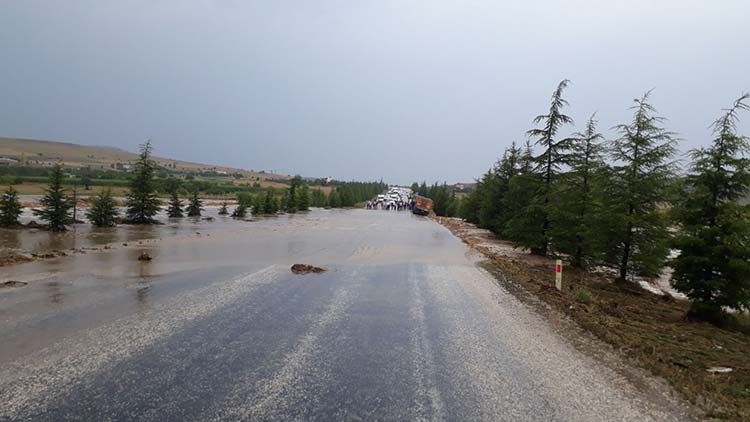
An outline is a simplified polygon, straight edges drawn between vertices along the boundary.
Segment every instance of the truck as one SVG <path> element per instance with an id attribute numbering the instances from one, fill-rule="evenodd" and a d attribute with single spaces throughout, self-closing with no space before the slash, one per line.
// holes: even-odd
<path id="1" fill-rule="evenodd" d="M 412 212 L 418 215 L 427 215 L 431 212 L 433 207 L 433 203 L 432 199 L 420 195 L 416 195 L 414 199 L 414 206 Z"/>

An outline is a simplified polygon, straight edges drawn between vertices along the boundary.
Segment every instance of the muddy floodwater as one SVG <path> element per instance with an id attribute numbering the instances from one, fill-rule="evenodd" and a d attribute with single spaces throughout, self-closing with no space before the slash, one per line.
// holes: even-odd
<path id="1" fill-rule="evenodd" d="M 0 420 L 146 420 L 150 421 L 217 420 L 282 420 L 667 421 L 690 420 L 683 405 L 647 382 L 634 384 L 593 356 L 575 349 L 553 326 L 497 283 L 493 277 L 477 265 L 481 259 L 443 227 L 425 218 L 397 212 L 356 210 L 314 210 L 308 213 L 237 220 L 216 215 L 217 209 L 210 206 L 204 219 L 163 220 L 163 225 L 94 229 L 84 225 L 62 235 L 36 230 L 7 230 L 0 232 L 1 254 L 55 251 L 55 257 L 0 268 L 0 282 L 11 280 L 28 283 L 0 291 Z M 296 263 L 320 266 L 324 272 L 295 275 L 289 268 Z M 136 259 L 144 252 L 152 257 L 151 262 Z"/>

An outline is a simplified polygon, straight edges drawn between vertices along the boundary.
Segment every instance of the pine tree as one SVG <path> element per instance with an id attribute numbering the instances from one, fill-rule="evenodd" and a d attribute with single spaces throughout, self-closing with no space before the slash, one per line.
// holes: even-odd
<path id="1" fill-rule="evenodd" d="M 525 146 L 523 153 L 521 155 L 519 163 L 519 174 L 524 174 L 531 173 L 534 168 L 535 161 L 532 144 L 530 140 L 527 140 Z"/>
<path id="2" fill-rule="evenodd" d="M 95 196 L 89 209 L 86 214 L 87 219 L 95 226 L 100 227 L 112 227 L 116 225 L 118 213 L 114 199 L 109 188 L 101 191 L 99 194 Z"/>
<path id="3" fill-rule="evenodd" d="M 429 195 L 433 201 L 433 210 L 437 216 L 446 216 L 450 200 L 450 196 L 449 189 L 446 182 L 441 185 L 435 183 L 430 190 Z"/>
<path id="4" fill-rule="evenodd" d="M 486 173 L 477 189 L 481 198 L 478 205 L 478 219 L 480 226 L 491 230 L 498 235 L 504 235 L 504 230 L 505 226 L 511 217 L 504 206 L 504 200 L 509 188 L 511 179 L 518 175 L 521 158 L 521 151 L 514 141 L 510 147 L 506 149 L 503 155 L 494 168 Z"/>
<path id="5" fill-rule="evenodd" d="M 296 204 L 296 208 L 300 211 L 308 211 L 310 206 L 310 191 L 307 185 L 302 185 L 300 189 L 297 192 Z"/>
<path id="6" fill-rule="evenodd" d="M 521 172 L 509 181 L 507 193 L 503 197 L 501 205 L 503 212 L 508 214 L 508 219 L 502 231 L 504 237 L 522 246 L 532 248 L 532 252 L 540 253 L 538 248 L 546 244 L 547 240 L 545 231 L 541 230 L 548 216 L 542 201 L 545 196 L 543 177 L 538 173 L 533 171 Z M 525 166 L 522 161 L 522 166 L 528 168 L 533 166 Z"/>
<path id="7" fill-rule="evenodd" d="M 328 205 L 327 202 L 327 198 L 325 194 L 322 190 L 318 189 L 313 189 L 312 192 L 312 206 L 315 207 L 325 207 Z"/>
<path id="8" fill-rule="evenodd" d="M 177 190 L 173 190 L 170 195 L 169 208 L 168 206 L 167 213 L 169 218 L 180 218 L 184 216 L 183 209 L 182 210 L 183 203 L 180 198 Z"/>
<path id="9" fill-rule="evenodd" d="M 284 210 L 289 213 L 294 213 L 298 210 L 297 203 L 298 197 L 297 193 L 298 189 L 302 184 L 302 178 L 298 175 L 291 179 L 290 187 L 287 192 L 284 203 Z"/>
<path id="10" fill-rule="evenodd" d="M 269 188 L 266 192 L 264 197 L 263 204 L 263 208 L 262 213 L 270 215 L 275 214 L 279 211 L 279 206 L 274 194 L 273 188 Z"/>
<path id="11" fill-rule="evenodd" d="M 612 156 L 618 163 L 613 169 L 611 187 L 608 193 L 608 205 L 604 210 L 617 239 L 610 243 L 610 261 L 619 268 L 619 279 L 624 281 L 631 272 L 646 276 L 657 276 L 663 267 L 668 251 L 668 221 L 660 206 L 664 204 L 675 165 L 670 161 L 674 154 L 676 141 L 673 134 L 660 126 L 665 119 L 656 115 L 656 110 L 649 102 L 650 90 L 641 99 L 635 99 L 633 119 L 630 123 L 615 126 L 622 136 L 613 142 Z"/>
<path id="12" fill-rule="evenodd" d="M 265 213 L 264 209 L 265 195 L 261 193 L 254 196 L 252 202 L 251 210 L 253 215 L 260 215 Z"/>
<path id="13" fill-rule="evenodd" d="M 737 133 L 738 112 L 749 109 L 750 94 L 744 94 L 712 125 L 715 137 L 710 147 L 692 151 L 693 163 L 691 173 L 687 176 L 685 191 L 675 208 L 676 219 L 681 229 L 675 240 L 675 247 L 682 252 L 670 263 L 674 270 L 672 281 L 674 287 L 688 296 L 692 300 L 691 315 L 718 322 L 722 319 L 723 308 L 750 310 L 750 206 L 741 202 L 750 192 L 750 160 L 744 156 L 750 151 L 750 139 Z"/>
<path id="14" fill-rule="evenodd" d="M 199 198 L 199 193 L 197 189 L 192 192 L 187 209 L 187 216 L 192 217 L 200 217 L 203 209 L 202 202 Z"/>
<path id="15" fill-rule="evenodd" d="M 154 180 L 153 179 L 156 165 L 151 158 L 152 148 L 150 140 L 143 145 L 142 144 L 139 158 L 135 165 L 134 175 L 131 181 L 130 191 L 127 196 L 126 201 L 126 211 L 127 221 L 132 224 L 152 224 L 156 223 L 154 216 L 160 211 L 159 200 L 155 194 Z"/>
<path id="16" fill-rule="evenodd" d="M 481 180 L 477 180 L 475 186 L 474 190 L 466 194 L 460 202 L 458 213 L 461 218 L 473 224 L 479 224 L 478 217 L 480 206 L 480 202 L 483 198 L 480 192 L 483 187 L 483 182 L 485 177 L 491 173 L 489 171 Z"/>
<path id="17" fill-rule="evenodd" d="M 449 199 L 448 204 L 446 208 L 446 216 L 451 217 L 456 217 L 459 215 L 460 203 L 460 199 L 456 196 L 455 192 L 452 192 Z"/>
<path id="18" fill-rule="evenodd" d="M 547 114 L 537 116 L 533 121 L 536 124 L 542 124 L 542 127 L 532 129 L 527 132 L 530 138 L 536 138 L 535 144 L 542 147 L 543 153 L 535 158 L 535 171 L 541 176 L 542 184 L 534 191 L 535 195 L 529 203 L 527 213 L 535 218 L 521 218 L 515 220 L 515 224 L 530 224 L 539 226 L 514 227 L 513 232 L 518 233 L 538 230 L 540 235 L 529 235 L 521 236 L 517 239 L 522 245 L 530 248 L 533 254 L 546 255 L 550 244 L 550 220 L 549 216 L 555 183 L 563 165 L 567 164 L 570 154 L 570 139 L 557 139 L 557 134 L 562 126 L 573 123 L 573 119 L 562 113 L 562 108 L 569 104 L 562 96 L 563 91 L 569 85 L 569 80 L 565 79 L 559 83 L 551 98 L 550 108 Z"/>
<path id="19" fill-rule="evenodd" d="M 337 208 L 341 207 L 341 202 L 338 191 L 339 190 L 335 189 L 330 192 L 328 200 L 329 206 L 332 208 Z"/>
<path id="20" fill-rule="evenodd" d="M 598 210 L 598 199 L 594 193 L 594 185 L 604 166 L 603 151 L 603 135 L 597 131 L 595 115 L 591 115 L 583 132 L 576 132 L 571 139 L 570 149 L 572 153 L 569 160 L 570 170 L 567 174 L 562 175 L 561 186 L 557 191 L 558 195 L 554 206 L 551 211 L 550 219 L 552 223 L 551 236 L 554 241 L 554 248 L 571 256 L 572 265 L 582 269 L 594 253 L 593 248 L 594 226 L 592 222 Z"/>
<path id="21" fill-rule="evenodd" d="M 53 231 L 66 231 L 66 225 L 72 222 L 71 210 L 73 206 L 71 199 L 67 195 L 63 185 L 63 181 L 64 177 L 62 169 L 59 165 L 54 168 L 50 174 L 48 187 L 46 193 L 40 201 L 42 208 L 33 210 L 33 214 L 47 222 L 48 228 Z"/>
<path id="22" fill-rule="evenodd" d="M 11 227 L 20 225 L 19 218 L 22 213 L 23 209 L 18 196 L 18 192 L 10 185 L 0 198 L 0 227 Z"/>
<path id="23" fill-rule="evenodd" d="M 289 213 L 295 213 L 296 211 L 295 198 L 293 197 L 292 188 L 287 189 L 282 198 L 282 206 L 281 204 L 282 211 Z"/>
<path id="24" fill-rule="evenodd" d="M 340 207 L 350 207 L 354 205 L 354 199 L 350 189 L 346 188 L 348 187 L 343 185 L 339 191 L 339 197 Z"/>
<path id="25" fill-rule="evenodd" d="M 226 200 L 224 200 L 218 212 L 218 215 L 227 215 L 229 214 L 227 206 L 228 205 Z"/>

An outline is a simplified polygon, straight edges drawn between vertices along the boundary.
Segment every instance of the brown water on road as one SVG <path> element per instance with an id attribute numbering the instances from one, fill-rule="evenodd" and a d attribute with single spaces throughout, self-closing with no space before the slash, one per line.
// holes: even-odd
<path id="1" fill-rule="evenodd" d="M 407 213 L 358 210 L 315 210 L 308 213 L 241 221 L 219 218 L 211 222 L 185 220 L 152 227 L 124 227 L 103 231 L 88 228 L 69 234 L 32 233 L 79 249 L 95 244 L 98 250 L 2 268 L 2 278 L 29 281 L 27 286 L 0 290 L 0 420 L 139 420 L 164 421 L 205 420 L 315 420 L 658 421 L 690 420 L 679 402 L 622 379 L 615 371 L 573 348 L 551 325 L 476 266 L 477 256 L 439 224 Z M 320 274 L 295 275 L 289 270 L 293 263 L 312 264 L 330 270 Z M 143 251 L 154 257 L 148 262 L 136 260 Z"/>
<path id="2" fill-rule="evenodd" d="M 3 248 L 18 244 L 26 252 L 65 251 L 68 255 L 0 268 L 0 281 L 13 280 L 29 282 L 27 286 L 0 290 L 0 329 L 6 340 L 0 348 L 0 361 L 25 354 L 76 331 L 98 324 L 102 319 L 115 318 L 159 303 L 180 292 L 197 288 L 236 273 L 272 265 L 289 266 L 299 263 L 328 267 L 357 264 L 386 265 L 418 261 L 469 264 L 464 254 L 471 254 L 447 230 L 423 218 L 404 213 L 357 210 L 316 210 L 306 213 L 257 218 L 249 222 L 216 215 L 217 207 L 210 207 L 204 215 L 214 217 L 213 221 L 188 218 L 176 220 L 162 219 L 163 225 L 137 226 L 122 225 L 115 228 L 94 228 L 88 225 L 79 225 L 73 230 L 63 233 L 24 229 L 2 231 Z M 139 261 L 138 257 L 144 251 L 154 258 L 150 262 Z M 413 230 L 413 225 L 429 226 L 429 230 Z M 17 239 L 16 243 L 6 243 L 8 236 Z"/>
<path id="3" fill-rule="evenodd" d="M 454 262 L 461 259 L 464 251 L 449 232 L 438 227 L 415 238 L 415 232 L 409 230 L 410 224 L 429 224 L 425 219 L 404 212 L 384 215 L 379 212 L 359 210 L 314 210 L 308 213 L 255 218 L 247 221 L 218 216 L 216 207 L 211 207 L 203 214 L 215 220 L 186 218 L 174 220 L 160 219 L 165 224 L 140 226 L 122 225 L 115 228 L 97 228 L 81 223 L 65 233 L 54 233 L 37 229 L 0 230 L 0 255 L 14 253 L 42 253 L 61 250 L 70 256 L 1 268 L 0 280 L 11 279 L 23 280 L 58 274 L 90 274 L 106 276 L 150 276 L 211 266 L 243 264 L 254 262 L 283 263 L 309 258 L 326 263 L 346 262 L 385 263 L 414 258 L 433 260 L 437 253 Z M 134 260 L 143 250 L 156 258 L 151 263 L 141 263 Z M 455 248 L 446 250 L 446 244 L 452 244 Z"/>

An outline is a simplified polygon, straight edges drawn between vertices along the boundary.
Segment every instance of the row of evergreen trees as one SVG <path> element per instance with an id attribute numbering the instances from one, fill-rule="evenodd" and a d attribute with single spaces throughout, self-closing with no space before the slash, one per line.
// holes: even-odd
<path id="1" fill-rule="evenodd" d="M 336 182 L 335 187 L 328 196 L 328 203 L 322 206 L 328 206 L 332 208 L 347 207 L 352 207 L 376 196 L 386 190 L 388 186 L 382 182 Z"/>
<path id="2" fill-rule="evenodd" d="M 531 250 L 535 254 L 568 257 L 573 265 L 581 268 L 604 265 L 616 268 L 619 281 L 637 275 L 650 277 L 658 275 L 668 263 L 674 268 L 673 285 L 692 299 L 694 314 L 711 318 L 721 315 L 722 308 L 747 309 L 750 305 L 750 207 L 741 201 L 750 194 L 750 163 L 745 154 L 750 152 L 749 138 L 736 134 L 738 111 L 747 110 L 749 95 L 743 95 L 713 123 L 714 139 L 709 147 L 692 151 L 689 176 L 679 177 L 676 162 L 676 136 L 663 126 L 665 121 L 651 104 L 648 93 L 633 101 L 631 121 L 615 126 L 618 137 L 610 142 L 599 132 L 595 115 L 590 117 L 582 130 L 566 137 L 559 134 L 574 121 L 563 112 L 568 103 L 562 96 L 569 82 L 564 79 L 553 93 L 548 112 L 534 118 L 535 127 L 527 132 L 529 139 L 523 148 L 513 143 L 494 167 L 479 180 L 475 190 L 462 199 L 459 209 L 461 217 Z M 676 258 L 668 260 L 671 247 L 681 252 Z"/>
<path id="3" fill-rule="evenodd" d="M 373 183 L 351 182 L 338 182 L 327 195 L 323 190 L 310 188 L 298 175 L 291 180 L 289 188 L 283 189 L 271 187 L 265 188 L 265 191 L 256 195 L 244 194 L 238 195 L 238 204 L 246 210 L 250 208 L 255 215 L 272 214 L 280 212 L 294 213 L 298 211 L 308 211 L 310 207 L 333 208 L 352 207 L 382 192 L 387 186 L 381 182 Z"/>
<path id="4" fill-rule="evenodd" d="M 152 146 L 149 140 L 142 147 L 130 184 L 130 189 L 126 197 L 126 213 L 124 221 L 133 224 L 156 224 L 155 216 L 160 210 L 160 202 L 155 192 L 155 182 L 154 175 L 158 165 L 151 159 Z M 65 231 L 67 225 L 74 223 L 72 212 L 75 206 L 74 202 L 63 185 L 65 176 L 61 166 L 55 166 L 50 173 L 48 186 L 40 202 L 41 207 L 33 210 L 34 215 L 46 222 L 48 229 L 55 231 Z M 93 198 L 86 216 L 93 225 L 103 227 L 114 226 L 120 217 L 115 202 L 109 189 L 105 189 Z M 16 191 L 11 187 L 4 194 L 0 203 L 0 220 L 3 226 L 18 226 L 21 207 Z M 187 210 L 188 215 L 201 215 L 201 204 L 195 191 Z M 170 216 L 182 216 L 179 198 L 173 195 L 169 210 Z"/>
<path id="5" fill-rule="evenodd" d="M 307 210 L 311 207 L 329 208 L 337 208 L 352 207 L 373 197 L 385 190 L 388 186 L 380 182 L 335 182 L 334 188 L 327 194 L 322 189 L 313 189 L 306 185 L 300 177 L 296 176 L 291 182 L 289 188 L 285 189 L 280 193 L 277 188 L 270 187 L 266 188 L 265 192 L 254 196 L 250 195 L 238 195 L 238 201 L 255 210 L 260 210 L 259 214 L 270 214 L 280 211 L 291 213 Z"/>
<path id="6" fill-rule="evenodd" d="M 290 187 L 282 190 L 270 187 L 258 195 L 238 194 L 238 205 L 232 213 L 233 217 L 244 218 L 250 209 L 255 214 L 274 214 L 280 211 L 291 213 L 306 211 L 311 207 L 350 207 L 371 197 L 384 190 L 386 186 L 382 183 L 335 182 L 335 187 L 327 196 L 322 190 L 310 189 L 299 175 L 290 180 Z M 158 165 L 151 159 L 152 147 L 149 140 L 142 147 L 131 178 L 129 191 L 126 197 L 124 222 L 132 224 L 156 224 L 155 217 L 161 209 L 160 201 L 156 193 L 158 185 L 155 175 Z M 33 210 L 34 214 L 44 221 L 50 230 L 62 231 L 74 221 L 71 212 L 75 205 L 63 185 L 65 176 L 61 167 L 57 165 L 50 173 L 48 187 L 41 201 L 41 208 Z M 120 219 L 115 201 L 109 189 L 105 189 L 93 198 L 86 216 L 93 225 L 104 227 L 114 226 Z M 186 209 L 179 195 L 179 183 L 171 183 L 169 204 L 166 211 L 169 218 L 192 217 L 200 216 L 204 208 L 197 189 L 192 191 Z M 22 208 L 16 191 L 11 187 L 0 198 L 0 226 L 8 227 L 18 225 Z M 229 215 L 225 201 L 219 211 L 219 215 Z"/>
<path id="7" fill-rule="evenodd" d="M 441 216 L 456 217 L 459 213 L 459 207 L 460 201 L 456 196 L 453 188 L 444 183 L 435 183 L 429 186 L 423 181 L 421 185 L 415 182 L 411 186 L 412 191 L 422 196 L 428 197 L 433 200 L 433 210 L 437 216 Z"/>
<path id="8" fill-rule="evenodd" d="M 167 214 L 169 218 L 182 218 L 185 214 L 189 217 L 200 217 L 203 210 L 203 204 L 198 195 L 199 195 L 198 191 L 193 191 L 189 199 L 186 209 L 183 210 L 183 202 L 177 190 L 173 190 L 170 195 L 169 205 L 167 209 Z"/>

